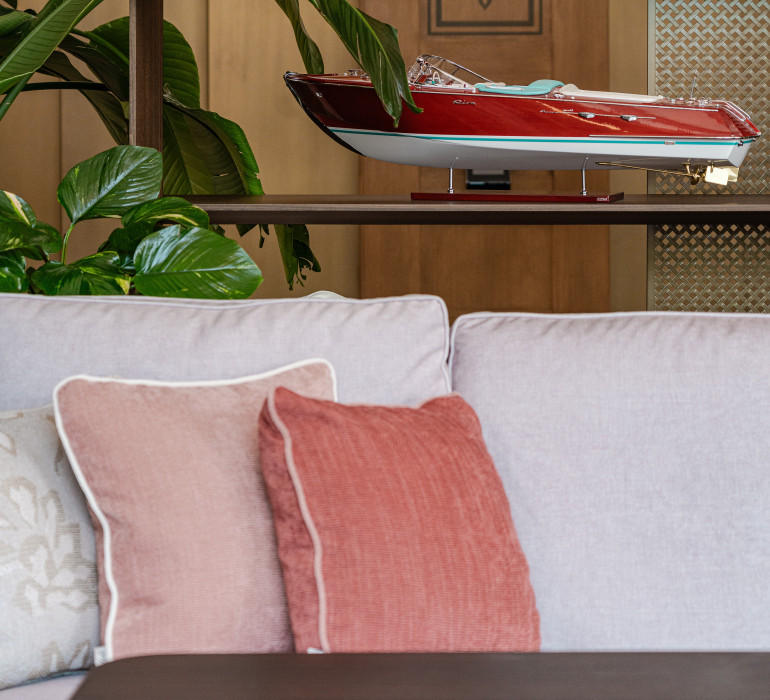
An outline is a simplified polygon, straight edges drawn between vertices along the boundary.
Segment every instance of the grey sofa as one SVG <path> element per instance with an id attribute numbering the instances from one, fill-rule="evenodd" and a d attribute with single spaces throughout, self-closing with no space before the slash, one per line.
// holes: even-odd
<path id="1" fill-rule="evenodd" d="M 542 651 L 643 650 L 770 650 L 770 362 L 770 318 L 764 316 L 661 313 L 582 315 L 470 314 L 450 325 L 441 299 L 419 296 L 361 301 L 321 297 L 293 300 L 218 302 L 115 298 L 52 298 L 0 294 L 0 525 L 12 534 L 0 546 L 0 618 L 10 621 L 0 627 L 0 688 L 1 700 L 70 698 L 83 676 L 76 670 L 90 667 L 98 640 L 98 602 L 93 565 L 93 538 L 83 500 L 72 489 L 45 406 L 60 379 L 82 373 L 141 379 L 186 380 L 236 378 L 312 357 L 326 357 L 336 370 L 340 401 L 413 405 L 434 396 L 456 390 L 474 407 L 507 493 L 515 525 L 529 564 L 541 621 Z M 10 442 L 2 423 L 21 416 L 29 423 Z M 43 465 L 35 476 L 16 473 L 21 456 Z M 51 514 L 49 493 L 70 505 Z M 35 435 L 47 432 L 51 448 L 45 453 Z M 48 544 L 25 551 L 31 541 Z"/>

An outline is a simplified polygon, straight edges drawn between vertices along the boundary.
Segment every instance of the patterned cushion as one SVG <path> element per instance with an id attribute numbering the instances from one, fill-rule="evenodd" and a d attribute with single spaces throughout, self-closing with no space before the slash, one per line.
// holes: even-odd
<path id="1" fill-rule="evenodd" d="M 86 668 L 92 664 L 93 649 L 99 640 L 99 619 L 93 532 L 84 499 L 70 468 L 55 428 L 52 406 L 18 412 L 0 413 L 0 591 L 0 688 L 70 670 Z"/>
<path id="2" fill-rule="evenodd" d="M 539 646 L 538 616 L 525 560 L 516 535 L 502 485 L 482 439 L 480 425 L 472 409 L 457 394 L 434 399 L 416 409 L 367 405 L 352 406 L 302 397 L 286 389 L 278 389 L 270 396 L 259 421 L 262 462 L 274 515 L 296 649 L 347 652 L 507 651 L 536 650 Z"/>

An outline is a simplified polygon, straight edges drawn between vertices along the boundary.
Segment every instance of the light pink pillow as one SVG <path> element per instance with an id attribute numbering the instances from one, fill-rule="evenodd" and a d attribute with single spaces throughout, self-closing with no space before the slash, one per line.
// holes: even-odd
<path id="1" fill-rule="evenodd" d="M 540 648 L 539 619 L 527 564 L 515 532 L 503 486 L 484 444 L 478 418 L 458 394 L 437 398 L 417 408 L 344 405 L 308 398 L 279 387 L 269 398 L 260 416 L 260 446 L 263 470 L 274 515 L 295 643 L 297 651 L 376 652 L 534 651 Z"/>
<path id="2" fill-rule="evenodd" d="M 88 500 L 97 537 L 97 560 L 104 660 L 147 654 L 179 653 L 274 652 L 293 649 L 271 514 L 259 466 L 258 415 L 268 393 L 279 385 L 315 397 L 335 398 L 335 381 L 331 365 L 323 360 L 300 363 L 258 376 L 224 382 L 168 383 L 77 377 L 63 381 L 54 392 L 57 427 L 79 483 Z"/>

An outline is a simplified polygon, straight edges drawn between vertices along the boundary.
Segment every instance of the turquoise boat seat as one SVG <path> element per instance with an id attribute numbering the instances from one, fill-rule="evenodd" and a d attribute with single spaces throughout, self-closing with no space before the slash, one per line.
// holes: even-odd
<path id="1" fill-rule="evenodd" d="M 565 85 L 561 82 L 554 80 L 541 79 L 537 80 L 526 86 L 520 85 L 505 85 L 490 83 L 477 83 L 474 87 L 482 92 L 516 95 L 530 96 L 547 94 L 553 89 Z"/>

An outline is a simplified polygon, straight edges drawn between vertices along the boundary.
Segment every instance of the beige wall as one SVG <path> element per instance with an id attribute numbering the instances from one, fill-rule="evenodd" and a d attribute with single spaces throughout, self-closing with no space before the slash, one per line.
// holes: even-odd
<path id="1" fill-rule="evenodd" d="M 257 157 L 265 190 L 274 193 L 354 193 L 358 187 L 358 158 L 321 133 L 298 107 L 281 79 L 285 70 L 303 70 L 289 24 L 273 0 L 165 0 L 165 16 L 179 27 L 193 46 L 199 65 L 204 105 L 239 123 L 244 128 Z M 78 93 L 45 92 L 23 94 L 0 125 L 0 188 L 14 191 L 29 201 L 43 220 L 66 226 L 66 220 L 55 200 L 55 187 L 73 164 L 113 144 L 100 122 Z M 611 89 L 646 92 L 646 0 L 610 0 L 610 63 Z M 321 274 L 311 275 L 305 287 L 295 288 L 294 296 L 326 288 L 352 297 L 360 294 L 358 228 L 347 226 L 311 226 L 311 241 L 324 269 Z M 616 310 L 644 308 L 646 275 L 645 229 L 613 227 L 612 235 L 612 308 Z M 289 295 L 273 235 L 261 251 L 258 247 L 259 235 L 253 232 L 240 241 L 262 268 L 267 280 L 256 295 L 266 297 Z M 306 25 L 322 48 L 328 71 L 345 70 L 352 62 L 333 33 L 309 5 L 303 3 Z M 109 229 L 101 221 L 81 224 L 70 245 L 73 257 L 91 253 Z M 97 24 L 128 13 L 128 0 L 105 0 L 87 21 Z M 614 173 L 613 188 L 633 192 L 645 192 L 644 174 Z M 20 0 L 21 7 L 42 7 L 44 0 Z"/>

